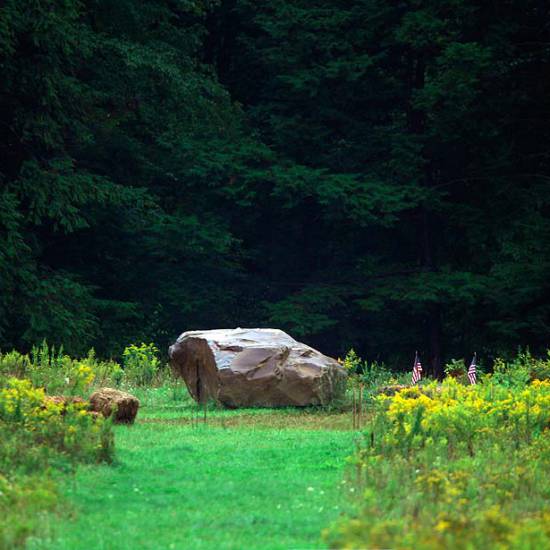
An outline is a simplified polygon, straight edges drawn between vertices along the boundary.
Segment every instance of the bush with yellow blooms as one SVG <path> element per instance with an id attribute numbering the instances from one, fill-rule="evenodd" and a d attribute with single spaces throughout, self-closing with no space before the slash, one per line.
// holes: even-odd
<path id="1" fill-rule="evenodd" d="M 80 400 L 69 400 L 61 402 L 47 398 L 43 388 L 35 388 L 30 380 L 12 377 L 0 380 L 0 548 L 14 548 L 22 545 L 28 536 L 39 528 L 41 512 L 52 509 L 58 500 L 54 481 L 50 473 L 56 470 L 70 471 L 80 462 L 110 461 L 113 455 L 114 443 L 110 421 L 97 417 L 87 410 L 87 403 Z"/>
<path id="2" fill-rule="evenodd" d="M 350 458 L 348 485 L 358 497 L 354 513 L 342 518 L 324 532 L 324 537 L 331 548 L 393 548 L 421 550 L 490 548 L 495 549 L 550 549 L 550 381 L 531 377 L 531 382 L 505 384 L 495 376 L 486 376 L 482 384 L 464 385 L 454 378 L 404 389 L 391 396 L 381 395 L 374 399 L 375 413 L 356 454 Z"/>
<path id="3" fill-rule="evenodd" d="M 0 354 L 0 378 L 6 378 L 12 376 L 29 379 L 35 387 L 42 387 L 51 395 L 56 394 L 86 396 L 92 384 L 103 385 L 108 384 L 119 385 L 123 377 L 124 373 L 119 364 L 113 361 L 101 361 L 97 359 L 92 348 L 84 358 L 74 358 L 65 354 L 62 347 L 57 349 L 44 341 L 41 345 L 33 347 L 30 354 L 23 354 L 15 351 Z"/>

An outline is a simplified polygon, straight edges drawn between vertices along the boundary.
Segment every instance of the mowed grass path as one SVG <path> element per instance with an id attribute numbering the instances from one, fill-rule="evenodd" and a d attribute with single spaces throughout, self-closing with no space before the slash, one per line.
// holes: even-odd
<path id="1" fill-rule="evenodd" d="M 49 540 L 31 540 L 28 548 L 65 550 L 172 549 L 302 549 L 323 548 L 320 535 L 322 530 L 341 513 L 346 502 L 346 484 L 342 483 L 346 457 L 352 453 L 354 434 L 349 431 L 326 429 L 327 419 L 322 414 L 309 415 L 294 411 L 239 415 L 231 411 L 209 418 L 208 424 L 191 425 L 188 417 L 157 411 L 144 411 L 137 425 L 116 427 L 117 461 L 115 465 L 80 467 L 74 481 L 65 483 L 66 496 L 75 510 L 74 517 L 51 519 Z M 336 427 L 348 421 L 336 415 L 333 420 Z"/>

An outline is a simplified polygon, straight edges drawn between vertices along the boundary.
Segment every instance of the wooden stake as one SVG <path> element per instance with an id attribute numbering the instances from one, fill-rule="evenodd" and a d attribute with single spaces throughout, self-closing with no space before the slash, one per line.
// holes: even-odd
<path id="1" fill-rule="evenodd" d="M 363 385 L 361 382 L 359 390 L 359 429 L 361 429 L 362 421 L 362 411 L 363 391 Z"/>
<path id="2" fill-rule="evenodd" d="M 355 431 L 356 427 L 356 405 L 357 407 L 356 398 L 356 389 L 354 385 L 353 387 L 353 412 L 352 416 L 353 420 L 353 428 Z"/>
<path id="3" fill-rule="evenodd" d="M 358 487 L 361 485 L 361 468 L 362 468 L 361 464 L 362 464 L 360 459 L 356 463 L 356 483 Z M 361 455 L 360 450 L 361 452 L 361 449 L 359 441 L 356 441 L 356 452 L 357 456 Z"/>

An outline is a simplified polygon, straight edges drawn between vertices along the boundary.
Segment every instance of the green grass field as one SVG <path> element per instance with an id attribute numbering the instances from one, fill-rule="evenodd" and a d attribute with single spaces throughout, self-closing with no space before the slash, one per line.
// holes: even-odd
<path id="1" fill-rule="evenodd" d="M 77 402 L 61 408 L 28 380 L 9 378 L 0 393 L 0 441 L 0 488 L 0 550 L 159 549 L 228 549 L 401 548 L 411 550 L 498 548 L 505 550 L 550 550 L 549 470 L 550 382 L 547 376 L 550 360 L 538 360 L 524 354 L 512 363 L 496 362 L 496 371 L 473 386 L 451 376 L 371 399 L 385 380 L 366 386 L 357 417 L 355 385 L 342 401 L 325 408 L 228 410 L 211 405 L 206 411 L 192 402 L 183 385 L 167 376 L 156 381 L 158 385 L 150 388 L 125 379 L 121 386 L 139 397 L 142 405 L 135 426 L 114 426 L 115 450 L 111 423 L 91 417 Z"/>
<path id="2" fill-rule="evenodd" d="M 207 424 L 203 424 L 202 415 L 188 400 L 180 404 L 164 395 L 141 396 L 144 403 L 136 425 L 116 427 L 116 464 L 108 466 L 81 466 L 73 480 L 63 482 L 62 487 L 71 512 L 61 516 L 49 516 L 49 537 L 29 540 L 27 548 L 34 549 L 94 550 L 191 548 L 218 549 L 323 548 L 320 532 L 342 513 L 349 493 L 344 478 L 345 458 L 353 452 L 354 433 L 350 431 L 350 414 L 292 410 L 208 411 Z"/>

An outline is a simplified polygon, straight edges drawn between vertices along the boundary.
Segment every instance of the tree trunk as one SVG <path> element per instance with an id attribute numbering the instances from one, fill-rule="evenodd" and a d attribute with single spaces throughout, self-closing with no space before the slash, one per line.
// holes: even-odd
<path id="1" fill-rule="evenodd" d="M 441 325 L 441 304 L 433 303 L 427 305 L 427 333 L 429 349 L 429 355 L 428 372 L 438 378 L 442 378 L 443 372 L 442 368 L 441 347 L 442 332 Z M 433 224 L 428 210 L 424 204 L 419 206 L 421 234 L 420 257 L 423 271 L 432 272 L 437 271 L 436 264 L 433 238 L 434 238 Z M 412 91 L 422 89 L 425 84 L 425 73 L 426 67 L 423 53 L 418 53 L 413 62 L 411 84 Z M 415 109 L 411 103 L 408 115 L 410 132 L 417 136 L 422 136 L 425 132 L 425 113 L 421 110 Z M 427 160 L 425 171 L 422 180 L 424 186 L 431 187 L 432 183 L 431 163 Z"/>
<path id="2" fill-rule="evenodd" d="M 441 345 L 442 336 L 441 319 L 441 305 L 438 303 L 432 303 L 428 305 L 427 318 L 427 328 L 429 347 L 429 367 L 428 372 L 437 378 L 441 379 L 443 375 Z M 432 221 L 426 208 L 422 205 L 422 258 L 423 270 L 430 272 L 435 272 L 436 268 L 434 256 L 433 230 Z"/>

